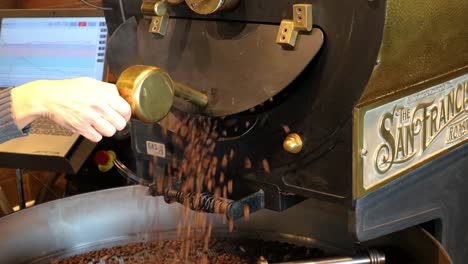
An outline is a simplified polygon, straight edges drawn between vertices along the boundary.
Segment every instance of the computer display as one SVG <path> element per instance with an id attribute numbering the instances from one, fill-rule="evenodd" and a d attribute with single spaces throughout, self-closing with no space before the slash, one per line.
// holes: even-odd
<path id="1" fill-rule="evenodd" d="M 104 17 L 28 17 L 22 18 L 18 17 L 10 18 L 1 18 L 0 25 L 0 87 L 8 87 L 17 86 L 35 80 L 45 80 L 64 79 L 80 77 L 88 77 L 103 80 L 104 76 L 106 43 L 107 39 L 107 27 Z"/>

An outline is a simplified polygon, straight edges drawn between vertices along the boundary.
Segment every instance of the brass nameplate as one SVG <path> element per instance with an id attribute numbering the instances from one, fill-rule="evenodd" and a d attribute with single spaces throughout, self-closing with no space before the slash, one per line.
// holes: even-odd
<path id="1" fill-rule="evenodd" d="M 355 135 L 358 139 L 356 157 L 356 170 L 359 184 L 358 197 L 362 195 L 397 176 L 409 171 L 429 160 L 438 156 L 468 141 L 468 73 L 458 78 L 384 104 L 377 107 L 372 107 L 359 113 L 357 135 Z"/>

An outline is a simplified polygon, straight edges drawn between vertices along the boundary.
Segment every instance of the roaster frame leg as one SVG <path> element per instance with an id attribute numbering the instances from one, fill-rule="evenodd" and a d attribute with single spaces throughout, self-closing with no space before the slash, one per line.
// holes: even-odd
<path id="1" fill-rule="evenodd" d="M 20 210 L 26 208 L 25 197 L 24 197 L 23 178 L 23 173 L 22 169 L 18 169 L 20 168 L 16 169 L 16 176 L 17 186 L 18 196 L 19 206 Z"/>
<path id="2" fill-rule="evenodd" d="M 6 215 L 13 213 L 13 210 L 11 205 L 2 187 L 0 185 L 0 207 L 3 213 Z"/>

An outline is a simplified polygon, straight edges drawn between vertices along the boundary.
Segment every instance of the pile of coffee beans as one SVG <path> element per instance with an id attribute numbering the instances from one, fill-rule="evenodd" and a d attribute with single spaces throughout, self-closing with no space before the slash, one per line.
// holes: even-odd
<path id="1" fill-rule="evenodd" d="M 136 243 L 123 246 L 117 246 L 70 257 L 52 262 L 52 264 L 161 264 L 180 263 L 191 264 L 200 263 L 205 264 L 226 264 L 230 263 L 243 264 L 255 264 L 260 257 L 264 257 L 270 263 L 320 258 L 325 256 L 324 252 L 318 249 L 297 246 L 290 244 L 271 241 L 266 241 L 253 239 L 249 240 L 240 240 L 212 239 L 209 246 L 209 250 L 206 250 L 202 241 L 193 241 L 189 254 L 183 254 L 182 248 L 185 244 L 176 240 L 170 240 Z"/>

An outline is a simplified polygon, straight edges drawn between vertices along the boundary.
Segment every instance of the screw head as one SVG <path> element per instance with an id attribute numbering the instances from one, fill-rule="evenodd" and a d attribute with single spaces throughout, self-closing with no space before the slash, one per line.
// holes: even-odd
<path id="1" fill-rule="evenodd" d="M 361 157 L 366 157 L 368 154 L 368 150 L 366 149 L 362 149 L 361 152 Z"/>

